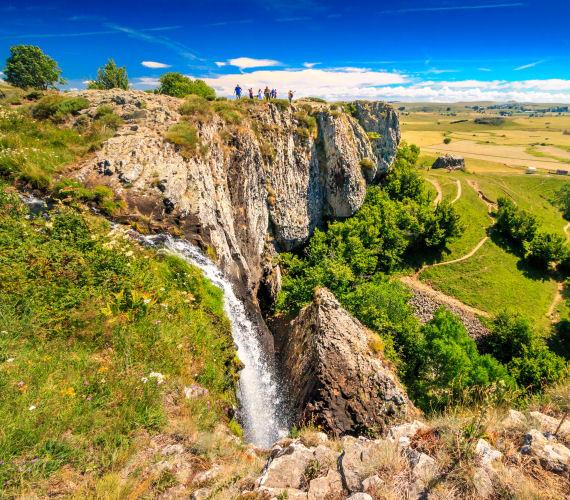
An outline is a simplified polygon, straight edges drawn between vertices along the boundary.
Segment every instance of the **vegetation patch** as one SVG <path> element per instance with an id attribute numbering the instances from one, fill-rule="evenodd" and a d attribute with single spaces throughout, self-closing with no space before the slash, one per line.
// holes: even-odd
<path id="1" fill-rule="evenodd" d="M 202 151 L 200 140 L 198 134 L 197 128 L 193 125 L 185 121 L 182 121 L 170 127 L 170 128 L 165 134 L 165 139 L 173 144 L 177 145 L 182 155 L 187 158 L 192 158 L 198 153 Z"/>
<path id="2" fill-rule="evenodd" d="M 57 123 L 63 122 L 69 115 L 74 115 L 89 106 L 89 101 L 81 97 L 65 97 L 59 94 L 51 94 L 44 97 L 36 104 L 32 108 L 32 117 L 37 119 L 44 120 L 49 119 Z"/>

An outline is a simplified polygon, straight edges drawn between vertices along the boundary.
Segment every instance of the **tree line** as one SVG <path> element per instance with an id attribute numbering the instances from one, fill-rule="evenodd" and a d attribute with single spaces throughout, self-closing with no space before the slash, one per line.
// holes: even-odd
<path id="1" fill-rule="evenodd" d="M 42 51 L 40 47 L 29 45 L 18 45 L 12 46 L 4 69 L 5 81 L 18 88 L 43 90 L 54 89 L 66 83 L 62 75 L 62 71 L 56 61 Z M 184 97 L 190 95 L 198 95 L 207 99 L 212 99 L 216 97 L 215 90 L 200 79 L 192 79 L 178 72 L 169 72 L 162 75 L 159 80 L 160 86 L 151 92 L 177 97 Z M 130 86 L 126 68 L 118 66 L 113 59 L 109 59 L 106 64 L 98 69 L 96 78 L 88 83 L 87 87 L 90 89 L 107 90 L 115 88 L 127 90 Z"/>

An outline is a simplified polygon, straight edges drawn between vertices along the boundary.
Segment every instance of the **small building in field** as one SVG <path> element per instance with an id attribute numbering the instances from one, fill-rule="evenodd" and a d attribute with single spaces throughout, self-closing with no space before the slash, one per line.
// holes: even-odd
<path id="1" fill-rule="evenodd" d="M 465 170 L 465 162 L 464 158 L 460 156 L 456 156 L 447 154 L 442 156 L 438 157 L 431 167 L 434 169 L 438 169 L 445 168 L 449 170 Z"/>
<path id="2" fill-rule="evenodd" d="M 535 174 L 537 172 L 537 168 L 535 167 L 527 167 L 526 173 L 529 174 Z"/>

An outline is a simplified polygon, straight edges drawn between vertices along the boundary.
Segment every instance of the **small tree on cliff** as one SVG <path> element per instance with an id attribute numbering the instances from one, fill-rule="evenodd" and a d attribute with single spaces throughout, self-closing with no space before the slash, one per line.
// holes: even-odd
<path id="1" fill-rule="evenodd" d="M 4 70 L 6 81 L 14 86 L 22 88 L 33 88 L 45 90 L 49 88 L 54 88 L 56 84 L 62 84 L 66 82 L 61 78 L 61 70 L 58 66 L 56 61 L 44 53 L 39 47 L 30 45 L 17 45 L 10 48 L 11 54 L 7 60 Z"/>
<path id="2" fill-rule="evenodd" d="M 127 72 L 125 67 L 118 67 L 113 59 L 109 59 L 107 63 L 102 67 L 98 69 L 98 75 L 96 80 L 89 82 L 88 87 L 90 89 L 108 90 L 109 89 L 118 88 L 126 90 L 129 88 L 129 84 Z"/>
<path id="3" fill-rule="evenodd" d="M 160 86 L 158 89 L 158 93 L 176 97 L 184 97 L 190 95 L 197 95 L 207 99 L 215 98 L 216 94 L 214 89 L 206 84 L 204 81 L 199 79 L 193 80 L 177 72 L 164 73 L 160 78 Z"/>

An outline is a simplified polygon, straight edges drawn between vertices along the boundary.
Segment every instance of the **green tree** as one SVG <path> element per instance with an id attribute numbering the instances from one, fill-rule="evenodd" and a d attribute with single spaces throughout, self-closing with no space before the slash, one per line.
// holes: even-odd
<path id="1" fill-rule="evenodd" d="M 570 183 L 565 183 L 556 194 L 556 198 L 555 199 L 558 205 L 562 210 L 566 219 L 570 219 Z"/>
<path id="2" fill-rule="evenodd" d="M 113 59 L 109 59 L 107 63 L 102 67 L 98 69 L 98 75 L 96 80 L 89 82 L 88 87 L 90 89 L 108 90 L 109 89 L 118 88 L 126 90 L 129 88 L 129 84 L 127 72 L 125 67 L 118 67 Z"/>
<path id="3" fill-rule="evenodd" d="M 204 81 L 199 79 L 193 80 L 177 72 L 170 72 L 163 74 L 160 78 L 160 85 L 157 91 L 158 93 L 176 97 L 184 97 L 190 95 L 197 95 L 207 99 L 215 98 L 216 94 L 214 89 L 206 84 Z"/>
<path id="4" fill-rule="evenodd" d="M 535 265 L 544 269 L 547 269 L 551 263 L 557 263 L 564 259 L 568 252 L 565 238 L 560 235 L 552 233 L 538 232 L 531 241 L 524 242 L 525 258 Z"/>
<path id="5" fill-rule="evenodd" d="M 10 47 L 10 55 L 6 62 L 6 66 L 3 70 L 5 74 L 5 80 L 9 83 L 17 87 L 24 88 L 33 88 L 45 90 L 49 88 L 55 88 L 55 84 L 62 84 L 66 82 L 61 78 L 61 71 L 56 61 L 44 53 L 39 47 L 30 45 L 18 45 Z"/>
<path id="6" fill-rule="evenodd" d="M 536 233 L 538 228 L 538 223 L 535 216 L 528 212 L 517 207 L 515 203 L 511 200 L 506 198 L 498 198 L 498 205 L 497 220 L 495 226 L 502 234 L 513 242 L 520 246 L 526 241 L 531 241 Z"/>

